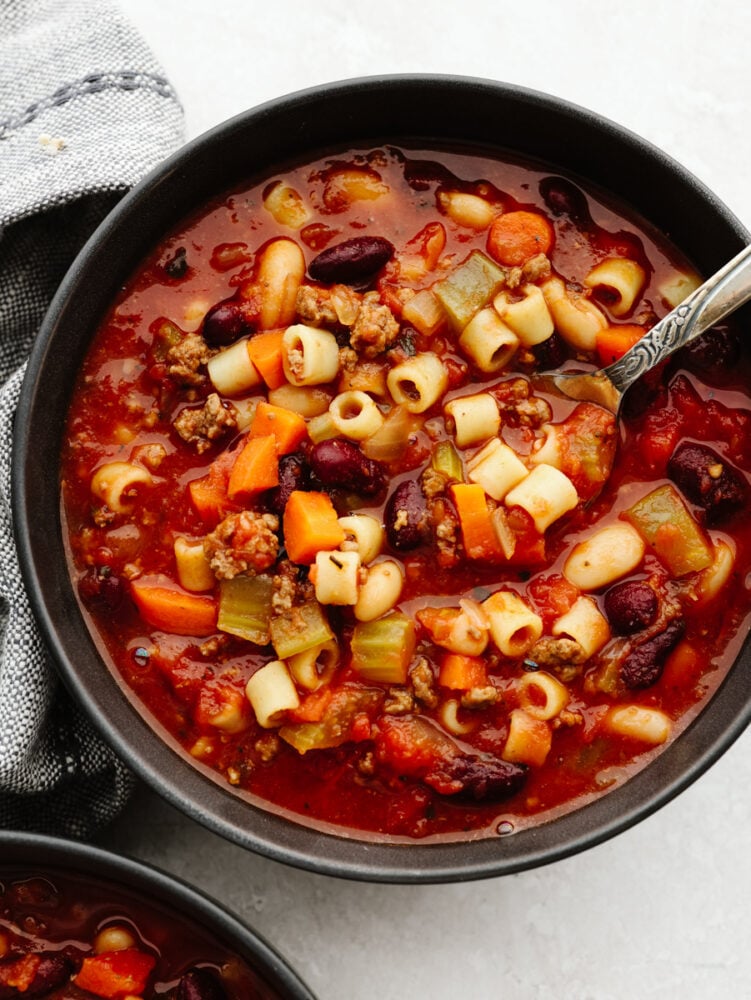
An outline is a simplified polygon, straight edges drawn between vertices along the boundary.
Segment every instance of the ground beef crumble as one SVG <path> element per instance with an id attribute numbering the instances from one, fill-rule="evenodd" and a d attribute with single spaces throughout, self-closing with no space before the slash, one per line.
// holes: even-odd
<path id="1" fill-rule="evenodd" d="M 279 549 L 279 541 L 276 533 L 279 528 L 279 520 L 274 514 L 259 514 L 252 511 L 242 511 L 228 516 L 204 539 L 204 551 L 218 580 L 231 579 L 239 575 L 255 576 L 272 566 L 276 560 Z"/>
<path id="2" fill-rule="evenodd" d="M 352 328 L 350 342 L 353 349 L 366 358 L 374 358 L 391 346 L 399 335 L 399 325 L 388 306 L 383 304 L 377 292 L 367 292 L 364 296 L 356 319 Z"/>
<path id="3" fill-rule="evenodd" d="M 201 335 L 196 333 L 188 333 L 175 345 L 170 349 L 166 357 L 169 375 L 180 385 L 200 385 L 204 380 L 204 374 L 200 370 L 212 356 L 212 352 Z"/>
<path id="4" fill-rule="evenodd" d="M 211 393 L 201 408 L 183 408 L 173 422 L 173 426 L 178 435 L 187 443 L 195 448 L 198 454 L 205 452 L 213 442 L 223 436 L 226 432 L 237 428 L 237 421 L 234 408 L 223 405 L 218 393 Z"/>

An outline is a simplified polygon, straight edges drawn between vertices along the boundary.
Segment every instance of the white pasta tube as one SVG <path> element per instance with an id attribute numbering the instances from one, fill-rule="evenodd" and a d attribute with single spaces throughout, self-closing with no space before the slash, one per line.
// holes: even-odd
<path id="1" fill-rule="evenodd" d="M 506 495 L 504 501 L 507 506 L 520 506 L 532 517 L 537 531 L 541 534 L 555 521 L 578 504 L 578 494 L 572 482 L 564 473 L 552 466 L 539 464 L 516 486 Z"/>
<path id="2" fill-rule="evenodd" d="M 610 628 L 607 621 L 592 598 L 581 595 L 566 613 L 555 620 L 551 630 L 554 636 L 566 636 L 578 643 L 587 659 L 591 657 L 603 647 L 610 637 Z"/>
<path id="3" fill-rule="evenodd" d="M 339 650 L 335 638 L 288 657 L 286 663 L 291 675 L 297 684 L 310 691 L 317 690 L 331 680 L 339 661 Z"/>
<path id="4" fill-rule="evenodd" d="M 529 284 L 521 288 L 522 298 L 513 302 L 505 290 L 498 294 L 493 301 L 493 306 L 503 322 L 514 332 L 523 346 L 532 347 L 548 339 L 554 331 L 553 319 L 542 291 L 537 285 Z"/>
<path id="5" fill-rule="evenodd" d="M 733 570 L 736 554 L 734 544 L 721 538 L 712 538 L 712 544 L 714 557 L 711 565 L 699 573 L 696 583 L 696 595 L 700 603 L 705 603 L 713 599 L 720 593 L 727 583 Z"/>
<path id="6" fill-rule="evenodd" d="M 657 287 L 660 294 L 671 308 L 675 308 L 700 286 L 701 281 L 697 275 L 692 273 L 676 272 L 667 278 Z"/>
<path id="7" fill-rule="evenodd" d="M 381 521 L 369 515 L 361 514 L 354 514 L 338 518 L 339 523 L 346 533 L 347 539 L 342 547 L 351 547 L 355 551 L 359 553 L 362 564 L 369 564 L 380 554 L 384 543 L 384 528 Z"/>
<path id="8" fill-rule="evenodd" d="M 339 433 L 352 440 L 363 440 L 376 432 L 384 422 L 384 418 L 373 398 L 365 392 L 356 390 L 339 393 L 332 401 L 329 410 L 333 423 Z"/>
<path id="9" fill-rule="evenodd" d="M 646 706 L 632 704 L 617 706 L 610 709 L 605 718 L 604 723 L 614 733 L 652 745 L 660 745 L 666 742 L 671 733 L 672 723 L 669 717 L 660 710 Z"/>
<path id="10" fill-rule="evenodd" d="M 262 380 L 260 375 L 251 360 L 248 351 L 248 338 L 243 338 L 224 350 L 212 356 L 207 363 L 208 374 L 214 388 L 222 395 L 231 396 L 240 395 L 261 384 Z"/>
<path id="11" fill-rule="evenodd" d="M 355 605 L 358 599 L 359 587 L 360 555 L 353 551 L 319 551 L 316 555 L 316 560 L 310 575 L 315 587 L 316 598 L 321 605 Z"/>
<path id="12" fill-rule="evenodd" d="M 463 448 L 486 440 L 497 435 L 500 429 L 501 420 L 498 405 L 494 397 L 489 393 L 485 392 L 456 398 L 448 402 L 444 407 L 444 411 L 453 421 L 455 428 L 455 440 L 458 447 Z"/>
<path id="13" fill-rule="evenodd" d="M 497 501 L 503 500 L 510 490 L 528 476 L 528 469 L 512 449 L 497 438 L 493 438 L 483 449 L 467 463 L 467 473 L 469 481 L 480 484 L 487 494 Z"/>
<path id="14" fill-rule="evenodd" d="M 287 327 L 282 339 L 282 357 L 285 376 L 294 386 L 318 385 L 332 381 L 337 375 L 339 368 L 339 347 L 333 334 L 326 330 L 299 324 Z"/>
<path id="15" fill-rule="evenodd" d="M 438 715 L 442 725 L 449 732 L 458 736 L 467 735 L 475 730 L 479 723 L 473 719 L 466 722 L 460 722 L 458 715 L 459 703 L 457 699 L 452 698 L 444 700 L 438 710 Z"/>
<path id="16" fill-rule="evenodd" d="M 298 694 L 288 669 L 284 661 L 276 660 L 263 665 L 248 681 L 246 687 L 246 696 L 253 709 L 259 724 L 264 728 L 272 728 L 281 724 L 284 712 L 298 708 L 300 703 Z"/>
<path id="17" fill-rule="evenodd" d="M 393 367 L 389 372 L 387 378 L 387 387 L 395 403 L 404 406 L 410 413 L 422 413 L 443 396 L 448 385 L 448 373 L 443 363 L 437 355 L 431 352 L 426 352 L 417 355 Z"/>
<path id="18" fill-rule="evenodd" d="M 533 718 L 544 720 L 550 720 L 558 716 L 568 703 L 569 699 L 569 692 L 565 685 L 552 675 L 544 671 L 537 671 L 524 674 L 517 684 L 517 689 L 520 705 Z"/>
<path id="19" fill-rule="evenodd" d="M 627 258 L 610 258 L 599 263 L 584 278 L 583 284 L 591 289 L 601 288 L 606 289 L 611 295 L 615 293 L 616 299 L 607 303 L 609 311 L 616 317 L 624 316 L 632 309 L 645 283 L 646 275 L 643 267 L 635 261 Z"/>
<path id="20" fill-rule="evenodd" d="M 522 657 L 542 635 L 542 620 L 517 593 L 507 590 L 499 590 L 486 599 L 481 606 L 487 618 L 491 636 L 495 644 L 503 655 L 512 658 Z"/>
<path id="21" fill-rule="evenodd" d="M 190 540 L 183 537 L 177 537 L 174 542 L 174 551 L 179 582 L 184 589 L 193 592 L 199 592 L 211 590 L 216 582 L 216 578 L 204 551 L 203 540 Z"/>
<path id="22" fill-rule="evenodd" d="M 641 562 L 645 553 L 645 544 L 640 534 L 630 524 L 619 522 L 604 527 L 573 547 L 563 566 L 563 575 L 581 591 L 597 590 L 621 578 L 634 570 Z"/>
<path id="23" fill-rule="evenodd" d="M 259 317 L 259 327 L 264 330 L 284 327 L 294 320 L 297 295 L 305 273 L 305 260 L 301 248 L 292 239 L 280 238 L 269 242 L 261 253 L 257 275 L 257 282 L 261 290 L 261 307 Z"/>
<path id="24" fill-rule="evenodd" d="M 439 192 L 438 199 L 440 207 L 450 219 L 459 225 L 478 230 L 488 229 L 497 212 L 488 201 L 480 196 L 465 192 L 453 191 Z"/>
<path id="25" fill-rule="evenodd" d="M 494 308 L 486 308 L 481 310 L 471 319 L 459 337 L 459 345 L 481 371 L 488 373 L 498 372 L 506 367 L 519 346 L 519 340 L 514 332 L 501 320 Z"/>
<path id="26" fill-rule="evenodd" d="M 546 721 L 535 718 L 522 708 L 511 711 L 509 719 L 509 731 L 502 755 L 503 759 L 517 763 L 522 763 L 534 766 L 541 766 L 545 761 L 550 751 L 552 744 L 552 732 L 549 725 Z"/>
<path id="27" fill-rule="evenodd" d="M 110 510 L 116 513 L 128 513 L 132 508 L 132 503 L 128 495 L 133 488 L 140 485 L 151 485 L 153 481 L 150 473 L 145 469 L 130 462 L 111 462 L 103 465 L 96 469 L 92 477 L 90 485 L 92 493 L 106 505 Z"/>
<path id="28" fill-rule="evenodd" d="M 562 280 L 556 277 L 551 277 L 540 286 L 557 330 L 565 340 L 578 350 L 591 351 L 595 350 L 597 333 L 608 325 L 606 318 L 600 309 L 586 298 L 568 292 Z"/>
<path id="29" fill-rule="evenodd" d="M 460 603 L 460 610 L 452 622 L 447 635 L 440 640 L 440 645 L 452 652 L 462 655 L 473 656 L 481 656 L 487 647 L 489 639 L 489 620 L 482 605 L 468 599 L 462 599 Z"/>
<path id="30" fill-rule="evenodd" d="M 354 614 L 359 621 L 366 622 L 375 620 L 394 608 L 398 601 L 402 591 L 404 580 L 404 573 L 400 565 L 393 560 L 387 559 L 371 566 L 367 571 L 367 575 L 359 590 L 359 595 L 354 607 Z"/>

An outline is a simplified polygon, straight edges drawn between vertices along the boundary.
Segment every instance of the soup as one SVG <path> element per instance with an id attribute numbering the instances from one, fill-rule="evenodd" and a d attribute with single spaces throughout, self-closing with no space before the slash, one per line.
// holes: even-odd
<path id="1" fill-rule="evenodd" d="M 535 389 L 530 377 L 551 368 L 589 369 L 613 362 L 698 283 L 692 269 L 660 235 L 603 196 L 542 168 L 465 152 L 407 151 L 386 147 L 325 157 L 221 198 L 169 235 L 129 281 L 96 334 L 74 391 L 62 461 L 62 491 L 71 569 L 90 628 L 141 711 L 199 767 L 256 803 L 306 824 L 367 837 L 460 839 L 513 831 L 577 807 L 621 783 L 677 736 L 717 687 L 747 631 L 748 532 L 738 515 L 746 503 L 751 447 L 747 364 L 731 327 L 717 328 L 648 377 L 630 394 L 622 428 L 597 405 L 561 401 Z"/>

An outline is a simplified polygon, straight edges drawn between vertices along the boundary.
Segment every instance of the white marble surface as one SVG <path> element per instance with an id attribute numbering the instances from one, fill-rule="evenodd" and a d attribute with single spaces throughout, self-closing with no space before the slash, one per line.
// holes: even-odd
<path id="1" fill-rule="evenodd" d="M 143 789 L 107 837 L 106 843 L 183 876 L 233 908 L 276 944 L 323 1000 L 510 998 L 517 1000 L 646 1000 L 659 996 L 684 1000 L 751 997 L 751 951 L 748 932 L 751 886 L 751 736 L 749 732 L 699 782 L 655 816 L 605 845 L 550 867 L 496 880 L 440 886 L 396 886 L 350 883 L 290 869 L 252 855 L 202 829 Z M 577 0 L 540 0 L 527 4 L 495 2 L 410 4 L 396 1 L 275 0 L 270 5 L 244 0 L 122 0 L 156 52 L 184 101 L 189 137 L 262 100 L 306 86 L 357 75 L 426 71 L 486 76 L 544 90 L 601 112 L 657 143 L 697 173 L 751 228 L 751 133 L 749 121 L 751 9 L 736 2 L 688 0 L 599 6 Z"/>

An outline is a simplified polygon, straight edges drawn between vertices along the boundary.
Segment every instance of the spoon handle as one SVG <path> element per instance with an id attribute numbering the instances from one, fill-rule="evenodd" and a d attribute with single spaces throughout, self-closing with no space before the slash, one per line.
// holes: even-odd
<path id="1" fill-rule="evenodd" d="M 707 280 L 684 301 L 661 320 L 627 352 L 618 360 L 603 370 L 604 374 L 621 394 L 644 373 L 723 319 L 751 298 L 751 246 L 747 246 L 735 257 Z"/>

